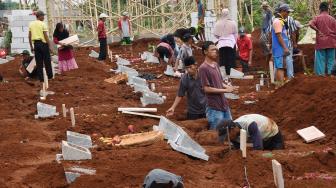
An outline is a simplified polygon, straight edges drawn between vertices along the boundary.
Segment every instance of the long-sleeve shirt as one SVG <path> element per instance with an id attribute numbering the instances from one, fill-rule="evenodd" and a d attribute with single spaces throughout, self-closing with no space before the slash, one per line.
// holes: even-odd
<path id="1" fill-rule="evenodd" d="M 101 20 L 99 20 L 97 28 L 98 33 L 98 37 L 99 39 L 103 39 L 106 38 L 106 31 L 104 22 Z"/>

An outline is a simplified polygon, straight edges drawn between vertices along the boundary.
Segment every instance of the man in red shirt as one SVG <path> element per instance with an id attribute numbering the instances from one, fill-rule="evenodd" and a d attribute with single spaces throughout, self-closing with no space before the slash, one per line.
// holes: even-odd
<path id="1" fill-rule="evenodd" d="M 97 28 L 98 33 L 98 37 L 100 45 L 100 50 L 98 60 L 100 60 L 101 61 L 106 59 L 107 49 L 107 39 L 105 25 L 105 21 L 108 16 L 104 13 L 101 13 L 99 17 L 99 20 Z"/>
<path id="2" fill-rule="evenodd" d="M 316 40 L 315 51 L 316 49 L 315 57 L 314 70 L 316 75 L 325 76 L 325 67 L 327 64 L 327 74 L 330 75 L 334 64 L 335 64 L 335 59 L 336 37 L 336 19 L 329 15 L 328 10 L 328 2 L 322 2 L 319 7 L 320 11 L 320 15 L 317 16 L 309 22 L 310 27 L 316 31 Z"/>
<path id="3" fill-rule="evenodd" d="M 240 62 L 242 66 L 243 70 L 244 73 L 248 72 L 248 66 L 251 65 L 252 61 L 252 43 L 251 39 L 247 36 L 246 35 L 244 26 L 239 29 L 239 37 L 237 41 L 237 44 L 239 56 Z"/>

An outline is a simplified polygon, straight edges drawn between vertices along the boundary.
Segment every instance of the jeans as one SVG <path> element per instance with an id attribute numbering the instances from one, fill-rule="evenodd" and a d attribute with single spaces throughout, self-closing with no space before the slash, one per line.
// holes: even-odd
<path id="1" fill-rule="evenodd" d="M 328 49 L 324 49 L 316 50 L 315 53 L 315 61 L 314 66 L 315 74 L 320 76 L 324 76 L 326 71 L 325 72 L 326 65 L 327 67 L 327 74 L 330 75 L 332 70 L 335 63 L 335 48 L 332 48 Z"/>
<path id="2" fill-rule="evenodd" d="M 42 81 L 44 80 L 43 75 L 43 66 L 46 70 L 46 72 L 49 80 L 53 78 L 53 73 L 51 64 L 51 60 L 49 48 L 48 44 L 41 41 L 34 41 L 34 49 L 35 55 L 36 67 L 37 75 L 39 80 Z"/>
<path id="3" fill-rule="evenodd" d="M 100 38 L 99 40 L 100 46 L 100 50 L 98 60 L 104 60 L 106 59 L 107 51 L 107 39 L 105 38 Z"/>
<path id="4" fill-rule="evenodd" d="M 206 112 L 206 116 L 208 120 L 209 128 L 211 130 L 216 130 L 219 123 L 224 120 L 232 120 L 231 112 L 230 111 L 229 106 L 227 111 L 221 111 L 213 109 L 209 107 L 207 107 Z"/>
<path id="5" fill-rule="evenodd" d="M 291 47 L 289 48 L 290 56 L 289 54 L 286 58 L 286 65 L 287 77 L 290 79 L 294 77 L 294 73 L 293 58 L 293 48 Z"/>

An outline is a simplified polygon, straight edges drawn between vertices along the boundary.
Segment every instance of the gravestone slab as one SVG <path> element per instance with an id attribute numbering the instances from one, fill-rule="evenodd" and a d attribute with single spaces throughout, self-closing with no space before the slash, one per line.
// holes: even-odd
<path id="1" fill-rule="evenodd" d="M 85 160 L 92 159 L 92 157 L 91 153 L 87 148 L 83 147 L 73 144 L 70 143 L 65 141 L 62 141 L 62 151 L 63 159 L 66 160 Z"/>
<path id="2" fill-rule="evenodd" d="M 87 148 L 93 147 L 92 146 L 92 141 L 90 136 L 88 135 L 78 133 L 70 131 L 68 131 L 66 132 L 67 136 L 67 141 L 70 143 Z"/>

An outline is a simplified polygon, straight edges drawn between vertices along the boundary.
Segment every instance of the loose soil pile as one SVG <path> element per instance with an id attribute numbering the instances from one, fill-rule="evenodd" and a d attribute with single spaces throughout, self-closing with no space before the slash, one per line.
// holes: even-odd
<path id="1" fill-rule="evenodd" d="M 128 133 L 127 125 L 134 124 L 136 133 L 152 130 L 152 126 L 157 125 L 159 120 L 117 113 L 117 107 L 140 107 L 139 94 L 133 93 L 131 88 L 125 84 L 115 85 L 103 81 L 115 74 L 109 71 L 117 66 L 110 62 L 100 63 L 87 56 L 92 48 L 81 48 L 74 51 L 80 68 L 62 75 L 57 75 L 55 79 L 50 81 L 50 90 L 56 93 L 47 97 L 46 103 L 56 105 L 59 112 L 63 103 L 68 107 L 75 107 L 76 127 L 71 128 L 70 118 L 59 117 L 42 120 L 33 119 L 41 83 L 28 84 L 19 76 L 18 69 L 20 57 L 9 63 L 0 66 L 0 71 L 9 83 L 0 83 L 0 127 L 0 184 L 5 187 L 141 187 L 144 178 L 149 171 L 155 168 L 161 168 L 182 176 L 186 187 L 242 187 L 244 183 L 244 164 L 239 151 L 228 152 L 227 145 L 222 145 L 216 142 L 217 136 L 215 132 L 207 131 L 207 120 L 185 121 L 185 100 L 179 106 L 172 120 L 185 129 L 191 137 L 202 145 L 210 157 L 208 162 L 192 158 L 172 150 L 165 140 L 146 147 L 116 148 L 99 143 L 99 137 L 111 137 Z M 275 119 L 286 138 L 286 149 L 282 151 L 253 151 L 249 149 L 246 163 L 248 176 L 251 187 L 274 187 L 271 163 L 271 159 L 277 159 L 283 166 L 286 187 L 334 187 L 336 183 L 336 159 L 335 140 L 336 132 L 333 126 L 336 119 L 336 98 L 335 78 L 323 78 L 300 75 L 276 91 L 263 86 L 261 92 L 255 93 L 255 85 L 260 80 L 234 80 L 232 84 L 240 86 L 240 99 L 236 101 L 229 101 L 234 119 L 246 113 L 260 113 Z M 97 146 L 92 149 L 93 159 L 88 161 L 55 163 L 55 155 L 61 152 L 60 142 L 65 139 L 66 129 L 90 135 Z M 154 39 L 138 40 L 132 49 L 125 49 L 115 44 L 110 46 L 113 54 L 136 61 L 131 65 L 140 72 L 158 74 L 163 72 L 164 66 L 145 64 L 138 60 L 138 53 L 147 49 L 149 43 L 156 43 Z M 173 102 L 178 85 L 178 79 L 165 76 L 155 80 L 157 92 L 161 92 L 168 98 L 164 104 L 148 106 L 158 108 L 158 114 L 163 115 Z M 81 176 L 71 185 L 65 184 L 64 167 L 77 166 L 95 168 L 97 172 L 94 176 Z M 313 124 L 326 134 L 326 138 L 306 145 L 295 131 Z M 203 60 L 200 51 L 195 51 L 198 64 Z M 254 100 L 258 103 L 247 105 L 243 103 L 247 100 Z"/>

